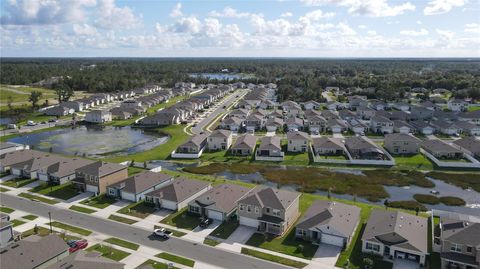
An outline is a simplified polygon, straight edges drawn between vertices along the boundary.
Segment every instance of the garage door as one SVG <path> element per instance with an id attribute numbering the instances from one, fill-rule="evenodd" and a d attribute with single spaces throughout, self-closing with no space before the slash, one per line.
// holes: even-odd
<path id="1" fill-rule="evenodd" d="M 208 210 L 208 218 L 214 219 L 216 220 L 223 221 L 223 213 L 221 212 L 216 211 L 212 210 Z"/>
<path id="2" fill-rule="evenodd" d="M 241 225 L 243 225 L 251 227 L 257 228 L 259 224 L 258 221 L 259 220 L 244 217 L 240 216 L 240 220 L 239 220 Z"/>
<path id="3" fill-rule="evenodd" d="M 161 203 L 161 207 L 166 209 L 173 210 L 177 210 L 177 203 L 172 201 L 162 200 Z"/>
<path id="4" fill-rule="evenodd" d="M 342 247 L 343 247 L 344 243 L 344 238 L 332 235 L 326 234 L 322 234 L 321 241 L 323 243 L 337 246 Z"/>
<path id="5" fill-rule="evenodd" d="M 86 191 L 89 192 L 97 193 L 98 192 L 98 188 L 97 186 L 89 185 L 87 183 L 86 187 Z"/>

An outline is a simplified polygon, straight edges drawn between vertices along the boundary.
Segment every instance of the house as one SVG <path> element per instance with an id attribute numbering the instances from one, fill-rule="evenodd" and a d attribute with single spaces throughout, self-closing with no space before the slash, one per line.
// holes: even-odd
<path id="1" fill-rule="evenodd" d="M 413 121 L 409 123 L 415 128 L 416 132 L 417 132 L 424 135 L 430 135 L 434 133 L 435 132 L 435 128 L 431 125 L 421 120 L 416 120 L 418 121 Z"/>
<path id="2" fill-rule="evenodd" d="M 407 134 L 409 133 L 413 133 L 414 129 L 415 130 L 413 126 L 412 126 L 406 122 L 401 120 L 394 120 L 393 122 L 394 132 L 399 133 Z"/>
<path id="3" fill-rule="evenodd" d="M 392 120 L 400 120 L 405 121 L 409 120 L 410 114 L 404 111 L 395 111 L 397 110 L 389 112 L 390 116 L 386 118 L 388 118 Z"/>
<path id="4" fill-rule="evenodd" d="M 247 131 L 252 131 L 259 130 L 263 129 L 266 121 L 265 118 L 257 114 L 250 114 L 246 119 L 244 123 Z"/>
<path id="5" fill-rule="evenodd" d="M 367 99 L 366 96 L 361 96 L 356 95 L 352 96 L 348 96 L 349 109 L 354 111 L 361 107 L 367 107 L 368 105 Z"/>
<path id="6" fill-rule="evenodd" d="M 360 135 L 364 135 L 368 132 L 369 128 L 366 124 L 361 121 L 361 120 L 353 118 L 348 122 L 347 123 L 348 129 L 355 133 L 356 134 Z"/>
<path id="7" fill-rule="evenodd" d="M 392 121 L 387 118 L 380 116 L 375 116 L 371 118 L 370 123 L 371 132 L 384 134 L 389 134 L 393 133 L 394 125 L 393 121 Z"/>
<path id="8" fill-rule="evenodd" d="M 307 116 L 306 120 L 306 124 L 310 133 L 316 133 L 316 134 L 325 132 L 327 128 L 327 123 L 326 119 L 319 115 L 315 115 L 311 116 Z"/>
<path id="9" fill-rule="evenodd" d="M 345 140 L 345 146 L 349 152 L 353 159 L 381 160 L 388 159 L 384 151 L 381 149 L 374 143 L 365 137 L 357 136 L 355 137 L 347 137 Z"/>
<path id="10" fill-rule="evenodd" d="M 265 124 L 267 132 L 275 132 L 278 130 L 282 130 L 284 125 L 284 121 L 280 118 L 274 117 L 275 118 L 271 118 L 267 119 L 266 124 Z"/>
<path id="11" fill-rule="evenodd" d="M 10 166 L 11 174 L 14 175 L 26 178 L 35 179 L 39 178 L 39 173 L 60 162 L 66 161 L 67 159 L 63 157 L 55 155 L 49 154 L 44 154 L 46 155 L 41 155 L 37 157 L 31 158 L 24 161 L 15 163 Z"/>
<path id="12" fill-rule="evenodd" d="M 304 103 L 303 102 L 303 106 L 305 110 L 309 110 L 311 109 L 316 110 L 320 109 L 321 105 L 321 104 L 315 101 L 311 100 L 309 101 L 308 101 Z"/>
<path id="13" fill-rule="evenodd" d="M 466 121 L 458 121 L 454 123 L 457 128 L 459 128 L 459 131 L 464 134 L 467 135 L 476 136 L 480 136 L 480 126 Z"/>
<path id="14" fill-rule="evenodd" d="M 422 148 L 427 152 L 439 159 L 458 159 L 463 158 L 463 153 L 461 150 L 454 147 L 438 139 L 434 139 L 430 140 L 425 140 L 421 145 Z"/>
<path id="15" fill-rule="evenodd" d="M 243 119 L 245 119 L 249 116 L 250 112 L 248 109 L 239 108 L 234 110 L 229 113 L 228 112 L 228 117 L 235 117 Z"/>
<path id="16" fill-rule="evenodd" d="M 469 105 L 466 101 L 459 99 L 452 99 L 448 101 L 447 105 L 449 110 L 453 111 L 454 112 L 463 112 L 468 110 Z"/>
<path id="17" fill-rule="evenodd" d="M 357 113 L 347 109 L 343 109 L 338 111 L 338 114 L 341 119 L 345 121 L 348 121 L 352 119 L 357 117 L 357 114 L 361 115 L 359 114 L 361 113 Z"/>
<path id="18" fill-rule="evenodd" d="M 67 108 L 75 110 L 73 111 L 75 112 L 79 112 L 83 111 L 84 107 L 84 103 L 82 101 L 78 100 L 73 100 L 75 101 L 70 101 L 62 102 L 60 105 Z"/>
<path id="19" fill-rule="evenodd" d="M 384 146 L 390 153 L 395 154 L 400 154 L 404 155 L 415 154 L 419 153 L 420 146 L 422 142 L 421 140 L 409 134 L 399 133 L 395 133 L 393 134 L 389 134 L 385 135 L 384 140 Z"/>
<path id="20" fill-rule="evenodd" d="M 375 110 L 380 111 L 385 110 L 385 109 L 387 106 L 388 105 L 384 102 L 379 100 L 374 100 L 370 102 L 370 107 Z"/>
<path id="21" fill-rule="evenodd" d="M 102 253 L 91 251 L 79 250 L 65 257 L 60 259 L 55 263 L 45 268 L 48 269 L 97 269 L 125 269 L 125 264 L 118 262 L 108 258 L 102 257 Z"/>
<path id="22" fill-rule="evenodd" d="M 327 123 L 328 129 L 329 130 L 333 133 L 341 133 L 346 131 L 348 126 L 342 120 L 338 119 L 330 118 L 332 119 L 328 119 Z"/>
<path id="23" fill-rule="evenodd" d="M 175 211 L 180 210 L 186 207 L 188 203 L 192 201 L 201 195 L 206 192 L 211 188 L 210 184 L 204 181 L 196 180 L 191 180 L 184 178 L 178 178 L 169 184 L 165 186 L 145 194 L 145 201 L 159 208 L 167 209 Z"/>
<path id="24" fill-rule="evenodd" d="M 192 201 L 188 203 L 188 212 L 210 218 L 215 220 L 224 221 L 228 220 L 232 216 L 233 216 L 237 209 L 237 202 L 245 196 L 252 189 L 250 188 L 234 184 L 222 184 L 214 187 Z"/>
<path id="25" fill-rule="evenodd" d="M 477 125 L 480 125 L 480 110 L 474 110 L 476 111 L 465 112 L 459 113 L 459 117 L 458 119 L 462 121 L 467 121 Z"/>
<path id="26" fill-rule="evenodd" d="M 126 166 L 114 163 L 105 162 L 101 161 L 98 161 L 79 168 L 76 171 L 76 178 L 72 182 L 82 191 L 92 192 L 96 194 L 102 194 L 106 192 L 108 186 L 121 181 L 128 177 L 128 170 Z"/>
<path id="27" fill-rule="evenodd" d="M 461 131 L 461 129 L 457 127 L 454 123 L 452 123 L 442 120 L 437 120 L 439 121 L 435 121 L 431 122 L 431 123 L 439 133 L 447 135 L 458 135 Z"/>
<path id="28" fill-rule="evenodd" d="M 394 108 L 400 111 L 408 111 L 410 109 L 410 105 L 408 103 L 402 102 L 397 102 L 393 104 L 393 108 Z"/>
<path id="29" fill-rule="evenodd" d="M 41 237 L 36 235 L 32 235 L 20 241 L 11 244 L 0 251 L 0 268 L 30 269 L 45 268 L 70 255 L 68 251 L 69 247 L 62 238 L 57 235 L 51 234 L 44 237 Z"/>
<path id="30" fill-rule="evenodd" d="M 4 153 L 5 154 L 0 155 L 0 172 L 6 172 L 10 171 L 11 173 L 11 166 L 20 163 L 25 162 L 32 159 L 41 157 L 48 156 L 48 154 L 43 152 L 31 150 L 25 149 L 27 150 L 21 150 Z"/>
<path id="31" fill-rule="evenodd" d="M 40 168 L 37 172 L 37 175 L 39 180 L 53 184 L 64 184 L 76 178 L 76 170 L 81 167 L 95 162 L 90 160 L 79 158 L 67 158 L 59 157 L 58 161 L 51 165 Z"/>
<path id="32" fill-rule="evenodd" d="M 94 123 L 103 123 L 112 121 L 112 114 L 110 111 L 98 110 L 94 110 L 89 112 L 88 112 L 85 117 L 85 121 L 87 122 Z"/>
<path id="33" fill-rule="evenodd" d="M 122 109 L 111 109 L 110 111 L 112 115 L 112 119 L 119 120 L 124 120 L 132 118 L 133 114 L 129 112 Z"/>
<path id="34" fill-rule="evenodd" d="M 346 155 L 347 150 L 341 140 L 337 138 L 325 137 L 318 137 L 312 139 L 312 147 L 314 155 L 319 156 L 339 156 Z"/>
<path id="35" fill-rule="evenodd" d="M 243 198 L 238 201 L 237 213 L 240 225 L 256 228 L 260 232 L 264 232 L 276 235 L 281 235 L 289 229 L 295 222 L 299 215 L 299 201 L 300 193 L 276 189 L 270 187 L 258 186 L 252 190 Z"/>
<path id="36" fill-rule="evenodd" d="M 288 130 L 291 131 L 293 131 L 302 130 L 304 125 L 304 121 L 302 119 L 295 117 L 289 117 L 285 122 L 286 125 Z"/>
<path id="37" fill-rule="evenodd" d="M 13 228 L 13 224 L 9 221 L 10 219 L 9 215 L 1 213 L 0 212 L 2 219 L 1 217 L 0 224 L 0 249 L 2 249 L 8 245 L 14 242 L 15 239 L 14 234 Z M 0 263 L 1 265 L 1 260 Z"/>
<path id="38" fill-rule="evenodd" d="M 220 123 L 220 127 L 231 131 L 235 131 L 235 132 L 240 130 L 242 126 L 244 120 L 240 118 L 234 116 L 232 117 L 228 117 L 221 121 L 223 122 Z"/>
<path id="39" fill-rule="evenodd" d="M 65 116 L 71 114 L 72 114 L 76 111 L 74 109 L 63 106 L 59 105 L 61 106 L 55 106 L 44 110 L 44 114 L 48 116 L 55 116 L 60 117 Z"/>
<path id="40" fill-rule="evenodd" d="M 253 135 L 247 134 L 243 134 L 245 135 L 238 136 L 235 142 L 232 146 L 230 150 L 232 155 L 248 156 L 252 155 L 256 145 L 256 142 L 257 138 Z"/>
<path id="41" fill-rule="evenodd" d="M 377 111 L 367 107 L 357 108 L 357 113 L 355 113 L 361 117 L 361 118 L 365 120 L 369 120 L 376 115 Z"/>
<path id="42" fill-rule="evenodd" d="M 13 152 L 26 149 L 29 149 L 29 147 L 30 146 L 21 144 L 10 142 L 0 142 L 0 155 L 2 155 L 6 153 Z"/>
<path id="43" fill-rule="evenodd" d="M 208 134 L 204 133 L 200 133 L 202 134 L 195 135 L 193 136 L 186 142 L 177 147 L 175 153 L 196 154 L 201 154 L 206 146 L 207 144 L 207 140 Z"/>
<path id="44" fill-rule="evenodd" d="M 349 244 L 352 238 L 360 219 L 360 208 L 342 203 L 325 200 L 317 200 L 310 206 L 304 215 L 299 221 L 295 228 L 296 229 L 295 233 L 296 237 L 315 243 L 320 243 L 327 244 L 344 248 Z"/>
<path id="45" fill-rule="evenodd" d="M 284 154 L 282 151 L 280 138 L 276 136 L 270 136 L 268 137 L 266 136 L 261 139 L 261 142 L 259 146 L 256 151 L 256 159 L 261 160 L 272 160 L 279 161 L 283 160 Z"/>
<path id="46" fill-rule="evenodd" d="M 406 259 L 418 262 L 421 266 L 425 265 L 425 259 L 428 254 L 428 239 L 427 241 L 428 228 L 427 219 L 398 211 L 389 211 L 378 209 L 374 209 L 371 213 L 362 236 L 362 251 L 363 253 L 376 255 L 382 257 L 386 256 L 390 259 Z"/>
<path id="47" fill-rule="evenodd" d="M 260 108 L 265 109 L 275 109 L 277 107 L 277 103 L 271 100 L 265 100 L 267 101 L 262 101 L 259 105 Z"/>
<path id="48" fill-rule="evenodd" d="M 440 219 L 439 230 L 440 234 L 439 239 L 441 248 L 440 252 L 441 264 L 441 269 L 460 268 L 476 269 L 480 268 L 480 223 L 473 223 L 468 221 L 452 219 L 442 218 Z"/>
<path id="49" fill-rule="evenodd" d="M 233 136 L 231 131 L 219 129 L 214 131 L 208 136 L 207 141 L 207 148 L 212 151 L 221 150 L 225 150 L 229 149 L 232 143 L 232 138 Z"/>
<path id="50" fill-rule="evenodd" d="M 411 120 L 427 120 L 431 119 L 434 115 L 435 111 L 424 107 L 418 106 L 412 106 L 411 108 L 410 115 L 407 117 Z"/>
<path id="51" fill-rule="evenodd" d="M 115 183 L 111 185 L 107 186 L 107 190 L 106 194 L 111 197 L 113 197 L 134 202 L 137 202 L 145 198 L 145 194 L 159 188 L 164 186 L 172 182 L 173 178 L 172 176 L 160 173 L 148 171 L 146 171 L 134 175 L 123 180 Z"/>
<path id="52" fill-rule="evenodd" d="M 307 133 L 299 131 L 291 131 L 287 133 L 287 142 L 288 140 L 287 151 L 290 152 L 307 152 L 308 147 L 309 137 Z"/>
<path id="53" fill-rule="evenodd" d="M 477 158 L 478 159 L 480 159 L 480 141 L 477 139 L 473 137 L 467 137 L 459 139 L 453 141 L 453 144 L 458 147 L 465 152 Z"/>

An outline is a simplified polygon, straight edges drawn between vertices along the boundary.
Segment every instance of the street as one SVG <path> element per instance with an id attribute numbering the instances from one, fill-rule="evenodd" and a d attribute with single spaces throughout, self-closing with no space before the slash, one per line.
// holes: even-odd
<path id="1" fill-rule="evenodd" d="M 2 205 L 38 215 L 47 218 L 50 211 L 53 220 L 59 221 L 65 223 L 123 239 L 135 243 L 164 251 L 183 256 L 208 264 L 220 267 L 232 269 L 259 268 L 265 269 L 290 268 L 282 265 L 254 258 L 217 248 L 212 247 L 178 238 L 173 237 L 165 241 L 153 240 L 149 238 L 153 230 L 148 230 L 116 222 L 90 215 L 79 213 L 34 201 L 3 193 L 0 196 L 0 201 Z"/>

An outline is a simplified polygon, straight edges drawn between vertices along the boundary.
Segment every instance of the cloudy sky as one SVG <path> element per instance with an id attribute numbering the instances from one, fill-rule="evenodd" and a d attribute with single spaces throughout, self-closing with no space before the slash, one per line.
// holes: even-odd
<path id="1" fill-rule="evenodd" d="M 311 57 L 480 57 L 480 0 L 236 0 L 224 1 L 214 0 L 164 1 L 144 0 L 0 0 L 0 52 L 2 57 L 95 57 L 99 56 L 146 57 Z"/>

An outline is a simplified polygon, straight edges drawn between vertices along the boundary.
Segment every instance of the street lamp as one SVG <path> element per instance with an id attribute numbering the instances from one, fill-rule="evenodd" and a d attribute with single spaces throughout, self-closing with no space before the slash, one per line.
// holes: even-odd
<path id="1" fill-rule="evenodd" d="M 50 233 L 53 233 L 52 227 L 51 212 L 48 212 L 49 217 L 50 229 Z"/>

